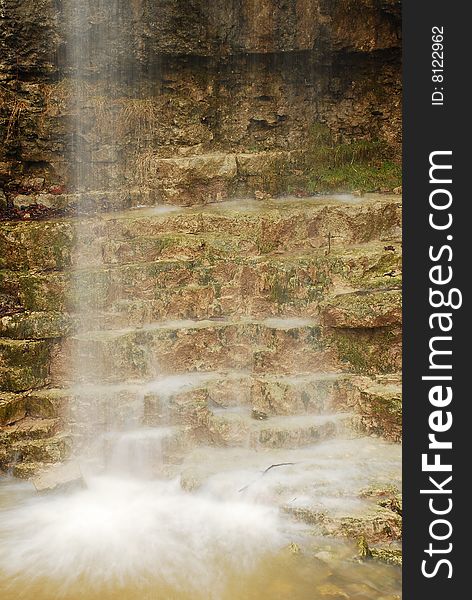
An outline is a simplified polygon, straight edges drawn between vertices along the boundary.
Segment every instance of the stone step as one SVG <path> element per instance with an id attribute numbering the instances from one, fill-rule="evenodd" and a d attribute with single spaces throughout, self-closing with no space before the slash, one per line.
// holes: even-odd
<path id="1" fill-rule="evenodd" d="M 130 426 L 160 426 L 170 420 L 184 429 L 166 445 L 168 456 L 195 443 L 225 446 L 244 446 L 279 449 L 300 447 L 358 430 L 397 441 L 401 423 L 400 374 L 371 378 L 337 374 L 323 374 L 289 377 L 261 375 L 249 377 L 245 372 L 189 374 L 182 376 L 161 378 L 149 383 L 130 382 L 126 384 L 85 386 L 81 389 L 59 389 L 39 390 L 23 394 L 9 394 L 2 405 L 17 404 L 20 408 L 14 423 L 3 427 L 0 434 L 1 467 L 26 477 L 43 468 L 52 447 L 52 460 L 57 456 L 55 442 L 61 423 L 57 416 L 65 417 L 76 438 L 101 444 L 103 455 L 124 435 Z M 323 523 L 329 529 L 343 531 L 347 528 L 362 526 L 362 519 L 350 522 L 337 518 L 324 520 L 323 511 L 298 506 L 293 515 L 306 521 L 318 515 L 317 524 Z M 31 456 L 40 456 L 44 445 L 45 458 L 30 467 Z M 68 443 L 64 451 L 66 457 L 71 440 L 66 436 Z M 332 414 L 333 409 L 350 412 Z M 115 430 L 114 438 L 110 438 L 110 430 Z M 93 420 L 94 428 L 88 427 Z"/>
<path id="2" fill-rule="evenodd" d="M 64 381 L 74 373 L 66 373 L 69 364 L 76 368 L 75 375 L 84 381 L 118 382 L 129 379 L 154 378 L 158 373 L 175 374 L 195 371 L 236 370 L 248 370 L 259 373 L 279 373 L 292 374 L 316 372 L 323 369 L 334 370 L 336 363 L 335 356 L 330 348 L 323 342 L 320 328 L 316 321 L 303 319 L 269 319 L 259 322 L 242 319 L 238 320 L 215 320 L 158 322 L 138 329 L 106 330 L 76 335 L 63 341 L 60 350 L 53 356 L 51 364 L 51 376 L 54 381 Z"/>
<path id="3" fill-rule="evenodd" d="M 49 365 L 51 349 L 51 342 L 48 340 L 44 341 L 18 340 L 14 339 L 0 338 L 0 390 L 8 392 L 15 392 L 22 391 L 46 385 L 49 380 Z"/>
<path id="4" fill-rule="evenodd" d="M 250 404 L 255 414 L 271 416 L 284 415 L 323 414 L 347 405 L 347 398 L 351 392 L 350 375 L 342 373 L 315 373 L 306 375 L 281 377 L 277 375 L 271 376 L 253 377 L 251 382 L 250 397 Z"/>
<path id="5" fill-rule="evenodd" d="M 123 430 L 109 430 L 104 432 L 88 430 L 81 440 L 85 451 L 84 458 L 90 450 L 94 461 L 101 461 L 111 469 L 116 467 L 121 471 L 128 467 L 133 470 L 143 469 L 154 472 L 165 468 L 165 464 L 180 463 L 187 453 L 197 446 L 209 444 L 213 447 L 249 447 L 255 449 L 291 449 L 314 445 L 348 431 L 351 415 L 338 413 L 333 415 L 308 415 L 292 417 L 273 417 L 263 421 L 251 417 L 250 411 L 235 408 L 226 411 L 212 411 L 198 414 L 183 426 L 173 425 L 135 428 L 129 427 Z"/>
<path id="6" fill-rule="evenodd" d="M 346 408 L 356 412 L 357 418 L 354 422 L 357 429 L 368 434 L 380 436 L 394 442 L 402 442 L 402 375 L 393 373 L 388 375 L 378 375 L 374 377 L 355 377 L 350 381 L 354 391 L 347 398 Z"/>
<path id="7" fill-rule="evenodd" d="M 254 414 L 246 409 L 221 409 L 212 411 L 209 416 L 205 416 L 195 427 L 198 441 L 217 446 L 240 446 L 276 448 L 294 448 L 311 445 L 323 440 L 330 439 L 347 429 L 351 418 L 350 414 L 288 416 L 272 417 L 262 420 L 254 418 Z"/>
<path id="8" fill-rule="evenodd" d="M 7 471 L 12 471 L 16 476 L 22 470 L 20 464 L 29 465 L 23 470 L 26 477 L 33 474 L 34 470 L 31 465 L 38 467 L 45 464 L 61 462 L 70 456 L 71 448 L 71 439 L 69 435 L 64 433 L 58 433 L 57 435 L 48 438 L 28 439 L 20 440 L 13 443 L 8 443 L 0 446 L 0 469 Z M 16 472 L 18 467 L 20 467 L 18 473 Z"/>
<path id="9" fill-rule="evenodd" d="M 369 194 L 362 198 L 317 197 L 303 200 L 293 198 L 261 201 L 232 201 L 199 209 L 180 209 L 175 211 L 160 207 L 133 210 L 81 220 L 59 219 L 53 221 L 0 223 L 0 269 L 49 271 L 66 270 L 75 265 L 81 268 L 119 262 L 151 261 L 162 255 L 210 257 L 244 253 L 264 254 L 278 250 L 323 248 L 327 250 L 332 246 L 364 243 L 375 240 L 401 240 L 401 199 L 397 196 Z"/>
<path id="10" fill-rule="evenodd" d="M 176 157 L 164 158 L 157 155 L 147 154 L 143 157 L 136 157 L 137 165 L 131 168 L 131 172 L 143 173 L 140 182 L 151 187 L 152 193 L 165 202 L 181 205 L 192 205 L 223 200 L 236 194 L 246 194 L 261 190 L 267 193 L 279 193 L 286 190 L 290 182 L 294 180 L 295 174 L 305 167 L 309 158 L 307 151 L 297 150 L 276 150 L 248 153 L 225 153 L 217 152 Z"/>
<path id="11" fill-rule="evenodd" d="M 91 150 L 97 158 L 89 165 L 88 181 L 98 191 L 60 194 L 40 193 L 28 196 L 18 195 L 14 202 L 19 206 L 36 202 L 55 208 L 74 208 L 79 204 L 83 210 L 93 212 L 122 209 L 133 206 L 153 204 L 157 201 L 186 206 L 220 202 L 231 196 L 242 194 L 252 194 L 262 190 L 267 193 L 281 193 L 286 191 L 292 182 L 305 187 L 309 176 L 308 164 L 313 168 L 314 153 L 307 150 L 280 150 L 252 152 L 211 152 L 192 154 L 180 147 L 165 146 L 154 152 L 138 146 L 117 169 L 116 138 L 109 147 L 101 139 L 95 143 L 100 146 L 101 151 Z M 126 153 L 126 149 L 121 148 L 121 154 Z"/>
<path id="12" fill-rule="evenodd" d="M 75 376 L 84 381 L 118 382 L 131 379 L 152 379 L 160 373 L 172 374 L 221 370 L 247 370 L 256 373 L 293 375 L 320 372 L 347 371 L 362 374 L 395 372 L 401 368 L 401 331 L 399 327 L 387 327 L 353 330 L 324 330 L 315 319 L 290 319 L 270 318 L 260 321 L 245 319 L 158 322 L 143 327 L 118 330 L 106 330 L 81 334 L 63 340 L 52 356 L 50 366 L 52 382 L 63 382 Z M 73 371 L 67 369 L 67 365 L 72 365 Z"/>
<path id="13" fill-rule="evenodd" d="M 342 370 L 347 370 L 354 373 L 374 376 L 378 374 L 394 373 L 402 370 L 402 330 L 400 325 L 391 325 L 383 327 L 357 328 L 341 328 L 323 329 L 324 335 L 329 346 L 336 356 Z"/>
<path id="14" fill-rule="evenodd" d="M 42 419 L 26 417 L 10 425 L 4 426 L 0 431 L 0 446 L 8 446 L 18 441 L 24 440 L 50 438 L 60 429 L 61 423 L 60 419 Z"/>
<path id="15" fill-rule="evenodd" d="M 7 426 L 17 422 L 26 417 L 27 411 L 27 402 L 25 394 L 20 394 L 4 392 L 0 392 L 0 426 Z"/>
<path id="16" fill-rule="evenodd" d="M 64 492 L 74 490 L 85 489 L 86 484 L 78 462 L 73 461 L 69 461 L 62 464 L 52 466 L 50 464 L 48 469 L 33 479 L 33 484 L 37 492 L 42 493 L 48 493 L 58 491 Z"/>
<path id="17" fill-rule="evenodd" d="M 144 394 L 144 419 L 146 423 L 154 424 L 170 419 L 182 424 L 203 417 L 210 420 L 213 412 L 239 410 L 251 415 L 253 419 L 262 420 L 275 416 L 320 415 L 332 413 L 340 407 L 346 406 L 348 402 L 347 396 L 351 391 L 348 375 L 322 373 L 298 376 L 290 376 L 255 374 L 231 372 L 225 373 L 191 374 L 163 379 L 195 381 L 193 385 L 191 383 L 169 396 L 168 392 L 160 390 L 159 379 L 149 386 L 152 391 Z"/>
<path id="18" fill-rule="evenodd" d="M 220 319 L 161 321 L 143 326 L 87 332 L 60 339 L 48 339 L 35 341 L 0 338 L 2 361 L 0 365 L 0 389 L 6 392 L 18 392 L 50 385 L 62 385 L 78 376 L 81 381 L 117 383 L 131 379 L 152 380 L 160 373 L 172 374 L 221 370 L 246 370 L 256 373 L 295 375 L 326 371 L 349 371 L 361 374 L 389 373 L 401 370 L 401 324 L 366 328 L 331 328 L 323 326 L 315 319 L 297 318 L 272 318 L 257 320 L 243 317 L 238 319 Z"/>
<path id="19" fill-rule="evenodd" d="M 319 373 L 295 376 L 268 375 L 234 371 L 224 372 L 191 373 L 175 376 L 160 377 L 148 382 L 136 381 L 113 384 L 91 384 L 69 388 L 49 388 L 20 393 L 2 393 L 0 400 L 0 426 L 10 426 L 28 418 L 51 420 L 62 417 L 78 432 L 92 421 L 103 430 L 108 426 L 118 429 L 136 425 L 154 426 L 171 422 L 184 425 L 204 414 L 209 418 L 210 412 L 216 410 L 230 410 L 241 405 L 258 420 L 276 416 L 319 415 L 341 411 L 354 413 L 353 427 L 362 432 L 394 441 L 401 440 L 402 405 L 401 374 L 397 373 L 372 377 L 363 377 L 346 373 Z"/>
<path id="20" fill-rule="evenodd" d="M 350 374 L 331 374 L 321 373 L 297 376 L 253 375 L 243 372 L 231 371 L 227 372 L 190 373 L 184 375 L 161 377 L 149 382 L 133 381 L 108 385 L 100 384 L 91 384 L 67 388 L 49 388 L 31 391 L 25 394 L 8 394 L 2 405 L 3 424 L 11 424 L 27 416 L 49 419 L 67 415 L 67 423 L 85 422 L 110 423 L 117 428 L 133 423 L 154 426 L 170 420 L 180 420 L 193 408 L 221 409 L 244 405 L 258 417 L 284 415 L 324 414 L 348 405 L 348 395 L 353 392 Z"/>
<path id="21" fill-rule="evenodd" d="M 336 514 L 331 514 L 318 505 L 294 506 L 290 504 L 282 508 L 285 512 L 300 521 L 310 526 L 314 535 L 349 538 L 357 540 L 363 537 L 368 544 L 400 542 L 402 538 L 402 515 L 395 511 L 372 503 L 362 502 L 353 497 L 350 501 L 345 499 L 338 504 L 344 507 L 344 512 L 340 511 Z M 396 553 L 391 556 L 398 555 L 398 548 Z"/>
<path id="22" fill-rule="evenodd" d="M 382 242 L 371 242 L 356 246 L 334 246 L 328 255 L 325 250 L 312 249 L 309 253 L 287 252 L 257 257 L 243 257 L 231 260 L 218 260 L 210 263 L 188 260 L 173 261 L 165 260 L 82 270 L 74 274 L 55 272 L 48 273 L 0 271 L 0 283 L 11 299 L 11 305 L 28 313 L 52 313 L 48 315 L 18 314 L 0 319 L 0 335 L 11 337 L 51 337 L 67 334 L 75 322 L 64 313 L 87 310 L 92 313 L 107 312 L 112 323 L 121 317 L 137 324 L 162 318 L 197 318 L 235 314 L 269 315 L 284 314 L 312 315 L 318 311 L 318 305 L 328 294 L 401 287 L 401 245 L 392 246 L 393 250 Z"/>
<path id="23" fill-rule="evenodd" d="M 70 450 L 70 439 L 64 432 L 63 421 L 59 418 L 35 418 L 28 415 L 27 398 L 23 396 L 23 402 L 25 409 L 26 415 L 12 423 L 0 427 L 0 470 L 14 472 L 17 466 L 30 463 L 46 463 L 59 461 L 66 457 Z M 30 469 L 25 469 L 25 476 L 29 476 L 34 472 Z"/>
<path id="24" fill-rule="evenodd" d="M 320 415 L 308 415 L 289 417 L 273 417 L 263 421 L 252 418 L 250 411 L 234 410 L 214 411 L 190 421 L 182 428 L 177 426 L 133 428 L 118 430 L 109 429 L 101 430 L 95 423 L 79 437 L 75 434 L 75 452 L 83 448 L 82 460 L 88 461 L 87 452 L 91 451 L 94 463 L 102 463 L 113 470 L 114 466 L 121 471 L 128 465 L 134 471 L 140 467 L 134 461 L 143 459 L 142 468 L 149 472 L 158 472 L 166 462 L 170 464 L 197 445 L 208 444 L 218 447 L 243 447 L 275 449 L 290 449 L 313 445 L 348 431 L 351 418 L 350 414 Z M 72 448 L 71 435 L 58 432 L 60 421 L 56 419 L 32 419 L 28 417 L 17 424 L 3 429 L 0 439 L 0 469 L 10 470 L 17 465 L 35 463 L 36 469 L 28 468 L 24 472 L 28 476 L 50 464 L 69 458 Z"/>

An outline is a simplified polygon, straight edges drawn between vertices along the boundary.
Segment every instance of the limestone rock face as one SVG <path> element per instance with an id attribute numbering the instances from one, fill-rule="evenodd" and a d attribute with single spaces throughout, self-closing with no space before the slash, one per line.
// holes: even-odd
<path id="1" fill-rule="evenodd" d="M 2 4 L 2 28 L 0 32 L 0 124 L 2 143 L 0 154 L 0 189 L 5 188 L 7 201 L 21 207 L 38 202 L 45 205 L 71 206 L 77 185 L 71 172 L 78 162 L 88 171 L 87 182 L 78 182 L 89 192 L 103 192 L 101 197 L 91 197 L 91 207 L 100 208 L 107 190 L 122 190 L 117 208 L 129 208 L 133 191 L 140 187 L 140 205 L 148 190 L 151 196 L 149 202 L 200 203 L 237 193 L 261 190 L 273 193 L 315 185 L 319 169 L 328 168 L 324 146 L 361 140 L 366 143 L 382 143 L 381 154 L 399 157 L 401 122 L 400 29 L 399 0 L 379 3 L 372 0 L 246 0 L 207 2 L 197 0 L 175 2 L 143 0 L 120 2 L 116 11 L 106 2 L 5 0 Z M 81 51 L 81 72 L 71 68 L 73 47 L 83 39 L 96 40 Z M 71 130 L 72 123 L 82 123 L 83 156 L 75 156 L 77 140 Z M 235 170 L 234 157 L 221 157 L 222 165 L 215 165 L 215 155 L 237 152 L 242 155 Z M 257 163 L 267 163 L 268 153 L 287 153 L 259 170 Z M 194 199 L 184 198 L 187 189 L 179 183 L 190 183 L 194 189 Z M 74 94 L 78 75 L 84 99 L 78 101 Z M 182 182 L 186 160 L 191 171 Z"/>
<path id="2" fill-rule="evenodd" d="M 0 426 L 9 425 L 23 419 L 26 415 L 26 401 L 23 395 L 7 393 L 3 393 L 0 402 Z"/>
<path id="3" fill-rule="evenodd" d="M 384 327 L 401 323 L 401 290 L 378 290 L 373 292 L 367 291 L 345 294 L 337 296 L 328 304 L 323 313 L 324 320 L 327 326 L 338 328 L 367 328 Z"/>
<path id="4" fill-rule="evenodd" d="M 146 64 L 159 55 L 189 55 L 202 56 L 229 55 L 242 52 L 257 54 L 314 50 L 325 56 L 334 50 L 365 52 L 398 47 L 400 14 L 400 0 L 390 0 L 380 3 L 370 0 L 290 0 L 283 2 L 276 0 L 239 0 L 229 3 L 224 0 L 207 3 L 202 0 L 180 0 L 170 3 L 163 0 L 134 0 L 128 3 L 121 3 L 112 21 L 114 44 L 110 46 L 108 59 L 123 62 L 131 59 Z M 80 11 L 86 10 L 90 18 L 76 34 L 87 38 L 92 32 L 98 37 L 110 23 L 110 6 L 105 2 L 93 2 L 87 0 L 79 6 L 67 0 L 60 3 L 49 0 L 34 2 L 22 0 L 6 0 L 2 5 L 2 16 L 5 20 L 4 47 L 6 64 L 14 65 L 13 49 L 19 50 L 18 58 L 24 70 L 37 71 L 39 67 L 49 71 L 56 67 L 55 54 L 65 58 L 67 51 L 64 38 L 65 23 L 74 23 L 77 28 L 83 23 Z M 89 50 L 92 58 L 98 54 L 98 46 Z"/>
<path id="5" fill-rule="evenodd" d="M 388 439 L 397 442 L 402 439 L 402 399 L 401 378 L 394 375 L 386 375 L 368 379 L 354 379 L 353 383 L 356 393 L 350 398 L 356 405 L 356 410 L 359 416 L 358 425 L 361 429 L 378 435 L 382 435 Z"/>

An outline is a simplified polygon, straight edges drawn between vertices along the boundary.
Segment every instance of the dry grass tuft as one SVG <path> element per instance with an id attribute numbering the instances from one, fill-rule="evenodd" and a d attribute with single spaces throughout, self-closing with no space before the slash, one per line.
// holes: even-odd
<path id="1" fill-rule="evenodd" d="M 3 99 L 1 108 L 3 109 L 6 107 L 8 116 L 7 117 L 7 122 L 4 139 L 4 143 L 7 144 L 13 137 L 13 133 L 15 129 L 18 125 L 23 111 L 29 108 L 29 103 L 24 100 L 17 99 L 10 101 Z"/>
<path id="2" fill-rule="evenodd" d="M 148 184 L 155 179 L 157 170 L 156 163 L 156 156 L 152 149 L 148 148 L 136 155 L 135 163 L 132 170 L 133 176 L 137 185 L 143 185 Z"/>
<path id="3" fill-rule="evenodd" d="M 123 134 L 127 132 L 131 131 L 138 145 L 149 136 L 149 132 L 155 130 L 159 123 L 160 111 L 155 101 L 148 98 L 142 99 L 121 99 L 121 108 L 118 119 L 121 130 Z"/>

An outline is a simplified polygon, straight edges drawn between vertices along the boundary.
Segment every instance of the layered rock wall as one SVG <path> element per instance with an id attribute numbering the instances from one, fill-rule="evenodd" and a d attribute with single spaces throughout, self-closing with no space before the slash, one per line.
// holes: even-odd
<path id="1" fill-rule="evenodd" d="M 364 141 L 364 153 L 398 156 L 400 139 L 400 18 L 398 1 L 356 0 L 238 0 L 207 3 L 200 0 L 174 2 L 152 1 L 75 3 L 70 0 L 42 0 L 38 2 L 3 0 L 0 41 L 0 124 L 4 141 L 0 156 L 0 183 L 11 202 L 19 194 L 73 192 L 79 184 L 94 190 L 138 188 L 141 202 L 144 187 L 152 192 L 151 202 L 173 200 L 189 183 L 200 189 L 195 201 L 212 201 L 212 197 L 254 192 L 258 188 L 277 194 L 297 187 L 316 187 L 317 170 L 326 164 L 325 147 Z M 203 167 L 178 186 L 176 195 L 166 181 L 168 165 L 158 162 L 163 157 L 209 156 L 226 152 L 249 154 L 254 164 L 214 175 L 214 159 L 203 160 Z M 72 174 L 79 134 L 85 147 L 90 180 L 77 182 Z M 77 76 L 87 101 L 77 102 Z M 84 48 L 79 65 L 74 65 L 74 48 Z M 259 180 L 250 177 L 261 172 L 261 161 L 266 172 Z M 267 152 L 285 152 L 275 158 Z M 77 132 L 77 120 L 83 124 Z"/>

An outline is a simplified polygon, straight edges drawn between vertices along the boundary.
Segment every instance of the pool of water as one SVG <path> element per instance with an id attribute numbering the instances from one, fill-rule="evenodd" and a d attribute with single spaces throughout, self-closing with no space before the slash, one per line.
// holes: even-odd
<path id="1" fill-rule="evenodd" d="M 222 600 L 261 599 L 320 600 L 324 599 L 389 600 L 400 598 L 400 569 L 373 561 L 359 562 L 354 542 L 314 537 L 308 527 L 293 523 L 268 504 L 242 500 L 234 501 L 223 500 L 205 491 L 193 493 L 183 491 L 179 481 L 155 481 L 98 476 L 87 479 L 87 489 L 44 495 L 37 494 L 31 484 L 5 479 L 0 482 L 0 597 L 4 600 L 24 599 L 49 600 L 64 598 L 70 600 Z"/>

